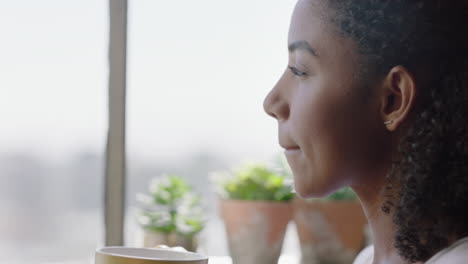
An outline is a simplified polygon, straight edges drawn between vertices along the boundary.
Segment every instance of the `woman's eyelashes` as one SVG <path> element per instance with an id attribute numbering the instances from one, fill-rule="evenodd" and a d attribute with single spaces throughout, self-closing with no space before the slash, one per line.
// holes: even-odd
<path id="1" fill-rule="evenodd" d="M 304 77 L 308 74 L 305 72 L 301 71 L 296 68 L 292 66 L 288 66 L 289 70 L 296 76 L 300 77 Z"/>

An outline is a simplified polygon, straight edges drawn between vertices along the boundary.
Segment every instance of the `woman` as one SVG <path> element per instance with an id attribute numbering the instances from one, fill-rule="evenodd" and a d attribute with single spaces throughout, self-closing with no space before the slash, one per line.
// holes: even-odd
<path id="1" fill-rule="evenodd" d="M 287 68 L 264 102 L 265 111 L 279 122 L 279 140 L 294 174 L 296 190 L 302 197 L 323 196 L 345 186 L 351 186 L 358 195 L 373 233 L 374 247 L 361 254 L 355 262 L 360 264 L 401 263 L 468 263 L 468 232 L 468 110 L 468 42 L 465 27 L 468 23 L 467 1 L 425 0 L 299 0 L 294 11 L 289 32 L 289 62 Z"/>

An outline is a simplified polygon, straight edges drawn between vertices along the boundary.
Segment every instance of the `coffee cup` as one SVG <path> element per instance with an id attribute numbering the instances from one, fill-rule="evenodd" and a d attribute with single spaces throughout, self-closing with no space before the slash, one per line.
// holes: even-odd
<path id="1" fill-rule="evenodd" d="M 183 251 L 177 251 L 172 249 L 152 248 L 115 247 L 104 247 L 96 250 L 95 257 L 95 264 L 208 264 L 208 258 L 200 254 Z"/>

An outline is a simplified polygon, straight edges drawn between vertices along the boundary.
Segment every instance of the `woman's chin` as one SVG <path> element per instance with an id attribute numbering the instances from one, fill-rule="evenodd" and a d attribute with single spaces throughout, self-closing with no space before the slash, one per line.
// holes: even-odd
<path id="1" fill-rule="evenodd" d="M 336 191 L 342 187 L 337 178 L 336 177 L 332 177 L 314 178 L 310 175 L 305 179 L 299 175 L 295 174 L 294 181 L 294 188 L 297 196 L 301 198 L 319 198 L 327 196 Z M 335 180 L 329 180 L 333 178 Z"/>
<path id="2" fill-rule="evenodd" d="M 302 198 L 317 198 L 324 197 L 336 191 L 340 186 L 342 182 L 342 177 L 339 177 L 338 171 L 323 170 L 319 170 L 313 166 L 308 164 L 312 164 L 312 162 L 297 164 L 299 163 L 290 162 L 288 160 L 294 176 L 294 187 L 297 195 Z"/>
<path id="3" fill-rule="evenodd" d="M 297 181 L 295 181 L 295 187 L 296 195 L 300 198 L 306 199 L 309 198 L 319 198 L 327 196 L 330 192 L 329 188 L 323 187 L 323 188 L 317 185 L 313 186 L 309 186 L 312 184 L 304 184 Z"/>

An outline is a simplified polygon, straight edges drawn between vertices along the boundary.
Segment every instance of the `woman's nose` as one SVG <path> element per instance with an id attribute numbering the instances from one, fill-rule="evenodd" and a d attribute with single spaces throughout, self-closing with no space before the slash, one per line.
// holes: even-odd
<path id="1" fill-rule="evenodd" d="M 281 92 L 281 85 L 282 81 L 281 79 L 269 93 L 264 100 L 263 106 L 266 113 L 279 121 L 286 120 L 289 116 L 289 106 L 287 102 Z"/>

